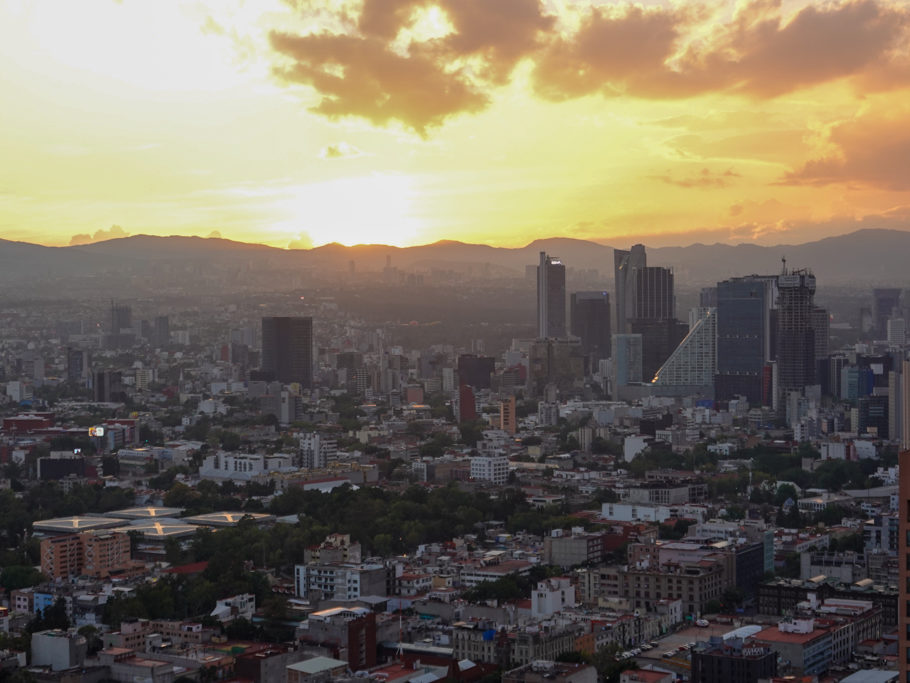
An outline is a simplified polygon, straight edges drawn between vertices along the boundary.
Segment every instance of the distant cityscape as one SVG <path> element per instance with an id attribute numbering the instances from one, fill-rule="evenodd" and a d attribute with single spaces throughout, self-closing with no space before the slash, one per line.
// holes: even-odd
<path id="1" fill-rule="evenodd" d="M 902 558 L 910 484 L 901 477 L 898 454 L 910 448 L 910 366 L 906 328 L 910 296 L 902 287 L 872 287 L 850 312 L 808 268 L 782 259 L 776 272 L 734 275 L 686 294 L 692 305 L 681 315 L 674 267 L 649 264 L 648 249 L 613 250 L 612 287 L 546 250 L 499 294 L 481 285 L 452 290 L 469 342 L 445 343 L 451 309 L 439 298 L 435 321 L 378 320 L 351 296 L 306 293 L 186 296 L 168 302 L 124 297 L 4 307 L 0 359 L 2 406 L 0 505 L 0 668 L 12 680 L 512 680 L 753 682 L 791 676 L 885 682 L 899 678 L 908 571 Z M 408 297 L 424 287 L 418 273 L 398 272 L 388 255 L 375 287 Z M 482 318 L 510 299 L 527 302 L 499 319 Z"/>

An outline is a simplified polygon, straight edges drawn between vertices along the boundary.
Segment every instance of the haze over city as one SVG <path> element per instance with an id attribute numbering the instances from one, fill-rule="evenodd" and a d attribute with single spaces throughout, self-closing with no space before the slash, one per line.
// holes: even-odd
<path id="1" fill-rule="evenodd" d="M 910 667 L 910 3 L 896 0 L 643 0 L 78 0 L 0 1 L 0 643 L 1 683 L 907 683 Z"/>
<path id="2" fill-rule="evenodd" d="M 908 17 L 907 4 L 885 0 L 821 3 L 767 1 L 606 3 L 563 0 L 431 0 L 282 2 L 278 0 L 146 3 L 87 0 L 78 3 L 6 2 L 0 8 L 0 56 L 5 80 L 0 91 L 0 236 L 48 245 L 78 244 L 131 234 L 211 235 L 287 248 L 339 243 L 427 244 L 442 239 L 520 247 L 537 238 L 568 236 L 623 247 L 640 240 L 652 246 L 713 242 L 800 243 L 861 228 L 906 228 L 910 182 L 908 121 Z"/>

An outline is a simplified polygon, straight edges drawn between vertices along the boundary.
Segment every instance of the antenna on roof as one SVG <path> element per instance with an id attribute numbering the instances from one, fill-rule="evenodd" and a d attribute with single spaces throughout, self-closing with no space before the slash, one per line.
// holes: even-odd
<path id="1" fill-rule="evenodd" d="M 785 275 L 787 274 L 786 265 L 786 259 L 783 255 L 781 259 L 782 263 L 782 274 Z"/>

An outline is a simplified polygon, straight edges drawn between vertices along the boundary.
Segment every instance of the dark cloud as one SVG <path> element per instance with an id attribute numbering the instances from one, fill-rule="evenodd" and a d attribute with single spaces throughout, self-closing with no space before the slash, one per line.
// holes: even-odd
<path id="1" fill-rule="evenodd" d="M 538 0 L 371 0 L 366 0 L 357 20 L 357 32 L 344 34 L 322 33 L 299 35 L 275 31 L 270 34 L 271 47 L 290 62 L 274 71 L 285 82 L 303 84 L 314 88 L 322 99 L 312 110 L 332 118 L 348 116 L 362 117 L 380 126 L 396 120 L 424 135 L 428 128 L 440 125 L 447 117 L 462 113 L 479 111 L 487 106 L 491 88 L 505 83 L 519 60 L 538 48 L 539 39 L 552 27 L 554 19 L 545 15 Z M 433 5 L 444 12 L 455 29 L 449 36 L 410 43 L 405 54 L 393 43 L 401 30 L 410 26 L 416 10 Z M 473 58 L 470 66 L 454 66 L 467 58 Z"/>
<path id="2" fill-rule="evenodd" d="M 535 87 L 541 95 L 555 100 L 601 92 L 608 95 L 623 94 L 662 98 L 685 97 L 713 91 L 736 92 L 759 98 L 768 98 L 846 77 L 871 75 L 899 60 L 897 50 L 907 37 L 908 9 L 891 6 L 880 0 L 860 0 L 838 4 L 808 5 L 788 20 L 783 15 L 780 0 L 755 0 L 742 6 L 730 22 L 719 24 L 705 38 L 683 46 L 692 28 L 704 19 L 698 7 L 647 10 L 632 6 L 623 12 L 600 9 L 591 12 L 574 36 L 552 42 L 539 60 L 535 72 Z"/>
<path id="3" fill-rule="evenodd" d="M 482 77 L 498 84 L 505 83 L 518 61 L 537 50 L 541 43 L 554 26 L 555 17 L 543 15 L 541 4 L 536 0 L 441 0 L 441 5 L 456 30 L 441 40 L 438 54 L 443 59 L 450 59 L 454 56 L 478 56 L 482 58 Z"/>
<path id="4" fill-rule="evenodd" d="M 431 57 L 418 55 L 406 57 L 393 53 L 381 39 L 325 34 L 295 36 L 284 33 L 272 33 L 270 37 L 273 48 L 293 60 L 293 65 L 276 70 L 283 80 L 313 86 L 321 96 L 321 100 L 312 110 L 331 118 L 350 116 L 362 117 L 380 126 L 394 120 L 402 122 L 424 135 L 428 127 L 440 125 L 447 117 L 457 113 L 477 111 L 487 106 L 488 97 L 458 73 L 447 73 Z"/>
<path id="5" fill-rule="evenodd" d="M 86 233 L 73 235 L 70 241 L 70 246 L 82 245 L 112 239 L 126 237 L 129 235 L 120 225 L 112 225 L 109 230 L 100 229 L 93 234 Z"/>
<path id="6" fill-rule="evenodd" d="M 651 80 L 665 69 L 666 60 L 672 55 L 681 30 L 685 24 L 685 15 L 674 11 L 648 10 L 635 6 L 631 6 L 619 14 L 616 10 L 598 9 L 591 12 L 574 35 L 565 39 L 557 38 L 543 51 L 537 62 L 534 74 L 535 87 L 542 96 L 555 100 L 572 98 L 594 93 L 617 95 L 629 89 L 632 84 Z"/>
<path id="7" fill-rule="evenodd" d="M 330 32 L 299 35 L 278 31 L 270 33 L 271 46 L 284 60 L 274 71 L 283 81 L 312 87 L 321 99 L 312 109 L 329 117 L 360 117 L 380 126 L 396 121 L 423 134 L 453 115 L 484 110 L 496 89 L 508 83 L 518 64 L 527 58 L 532 64 L 532 85 L 539 96 L 556 101 L 592 95 L 681 98 L 712 92 L 769 98 L 841 79 L 850 79 L 857 91 L 889 89 L 910 83 L 910 61 L 902 51 L 910 36 L 910 7 L 882 0 L 811 3 L 794 14 L 785 13 L 781 0 L 750 0 L 739 6 L 731 18 L 717 20 L 721 9 L 706 2 L 689 2 L 670 7 L 645 8 L 629 3 L 593 7 L 584 12 L 576 30 L 567 35 L 557 30 L 556 18 L 545 10 L 542 0 L 364 0 L 361 8 L 337 10 Z M 402 32 L 412 27 L 422 11 L 433 8 L 444 14 L 453 29 L 448 35 L 402 43 Z M 324 7 L 297 0 L 297 11 L 309 17 L 325 14 Z"/>
<path id="8" fill-rule="evenodd" d="M 861 0 L 835 5 L 809 4 L 788 21 L 782 20 L 780 0 L 760 0 L 746 7 L 731 24 L 720 29 L 708 55 L 692 55 L 680 65 L 683 71 L 720 74 L 732 89 L 760 97 L 772 97 L 796 90 L 860 73 L 865 69 L 887 63 L 894 57 L 894 51 L 905 37 L 909 17 L 905 8 L 893 7 L 876 0 Z"/>
<path id="9" fill-rule="evenodd" d="M 834 155 L 808 161 L 803 167 L 789 174 L 782 180 L 781 184 L 810 184 L 821 185 L 835 183 L 859 184 L 895 191 L 910 191 L 910 107 L 902 110 L 891 111 L 884 115 L 869 113 L 839 124 L 832 128 L 828 140 L 838 149 Z"/>
<path id="10" fill-rule="evenodd" d="M 730 186 L 737 179 L 742 177 L 741 174 L 737 173 L 730 169 L 720 173 L 712 171 L 705 166 L 699 173 L 685 177 L 675 177 L 669 173 L 659 175 L 649 176 L 653 179 L 669 184 L 685 188 L 721 188 Z"/>

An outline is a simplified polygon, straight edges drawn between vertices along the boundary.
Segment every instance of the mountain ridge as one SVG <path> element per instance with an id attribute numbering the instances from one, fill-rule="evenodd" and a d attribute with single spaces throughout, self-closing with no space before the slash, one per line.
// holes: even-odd
<path id="1" fill-rule="evenodd" d="M 538 239 L 520 247 L 502 247 L 451 240 L 406 247 L 372 244 L 348 246 L 332 243 L 306 249 L 288 249 L 215 237 L 134 235 L 87 244 L 55 247 L 25 242 L 0 239 L 0 282 L 34 281 L 39 278 L 91 277 L 99 273 L 121 272 L 136 277 L 151 274 L 165 268 L 205 271 L 218 268 L 313 272 L 338 270 L 347 272 L 353 262 L 357 272 L 380 271 L 388 265 L 405 270 L 444 269 L 474 273 L 480 268 L 489 273 L 524 277 L 527 267 L 537 265 L 539 250 L 561 258 L 570 269 L 597 270 L 605 284 L 612 279 L 614 248 L 597 242 L 565 237 Z M 854 232 L 801 243 L 766 246 L 745 242 L 734 244 L 719 243 L 647 248 L 648 264 L 673 267 L 678 287 L 707 285 L 735 275 L 780 272 L 782 257 L 790 267 L 812 269 L 821 284 L 882 283 L 910 286 L 910 270 L 905 267 L 910 250 L 910 231 L 879 228 L 863 228 Z"/>

